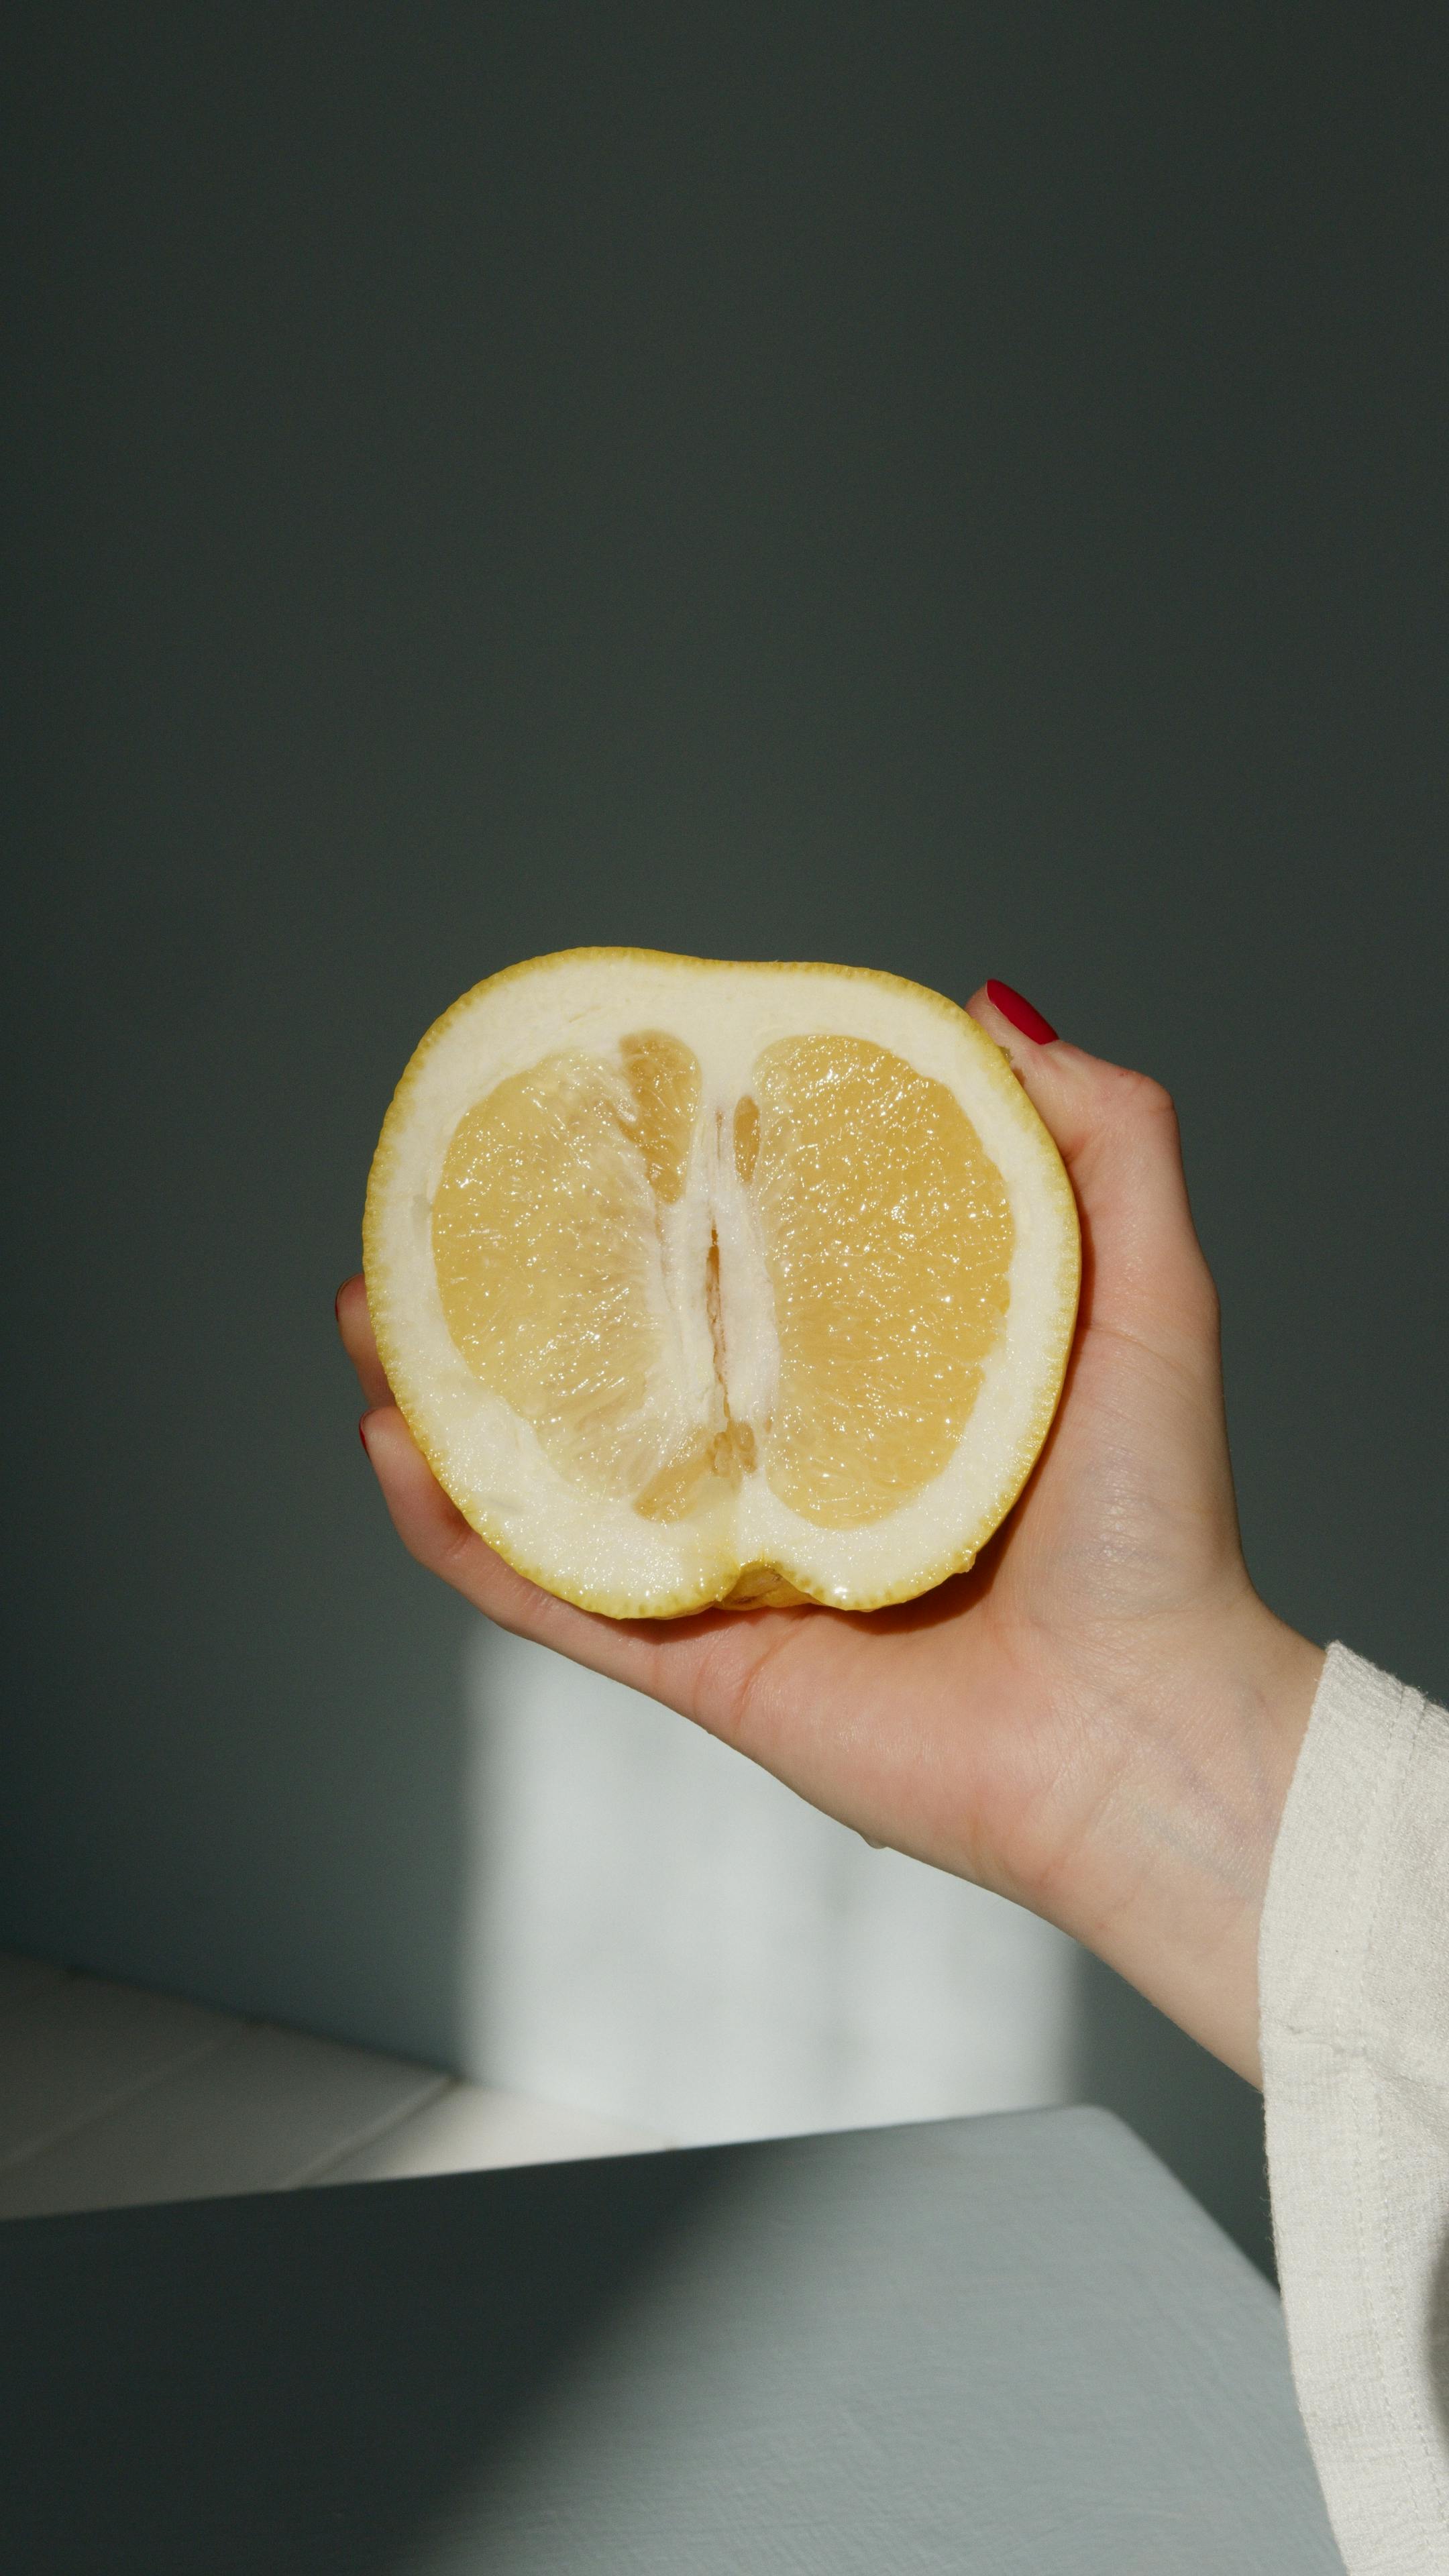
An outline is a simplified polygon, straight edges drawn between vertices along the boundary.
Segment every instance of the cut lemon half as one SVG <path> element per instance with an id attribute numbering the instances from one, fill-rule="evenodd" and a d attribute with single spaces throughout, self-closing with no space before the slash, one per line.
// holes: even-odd
<path id="1" fill-rule="evenodd" d="M 709 1605 L 810 1601 L 861 1611 L 912 1598 L 968 1565 L 1019 1495 L 1052 1421 L 1071 1345 L 1080 1269 L 1076 1204 L 1056 1148 L 1001 1052 L 969 1016 L 935 993 L 884 973 L 829 966 L 717 962 L 634 950 L 581 949 L 517 965 L 466 993 L 426 1034 L 397 1086 L 371 1170 L 364 1233 L 368 1306 L 390 1386 L 421 1451 L 468 1521 L 508 1562 L 556 1595 L 610 1616 L 681 1616 Z"/>

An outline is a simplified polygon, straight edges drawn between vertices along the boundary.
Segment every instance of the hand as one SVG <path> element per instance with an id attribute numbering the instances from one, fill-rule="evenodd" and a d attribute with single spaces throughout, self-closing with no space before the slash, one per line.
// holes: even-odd
<path id="1" fill-rule="evenodd" d="M 981 990 L 967 1007 L 1006 1053 L 1063 1154 L 1083 1223 L 1083 1295 L 1077 1339 L 1058 1416 L 1023 1498 L 972 1569 L 912 1603 L 867 1615 L 812 1609 L 710 1612 L 672 1623 L 614 1622 L 556 1600 L 513 1571 L 474 1533 L 431 1475 L 394 1404 L 376 1353 L 360 1276 L 338 1294 L 338 1322 L 369 1407 L 362 1434 L 395 1525 L 409 1551 L 493 1619 L 665 1702 L 861 1833 L 1018 1900 L 1088 1944 L 1237 2071 L 1257 2081 L 1257 1927 L 1276 1828 L 1322 1666 L 1322 1653 L 1275 1618 L 1253 1591 L 1241 1554 L 1223 1414 L 1216 1294 L 1191 1222 L 1172 1102 L 1158 1084 L 1060 1043 L 1022 1038 Z"/>

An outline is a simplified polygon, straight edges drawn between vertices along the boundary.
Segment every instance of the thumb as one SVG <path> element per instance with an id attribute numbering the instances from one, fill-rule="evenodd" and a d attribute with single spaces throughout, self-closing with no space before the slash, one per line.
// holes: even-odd
<path id="1" fill-rule="evenodd" d="M 1165 1088 L 1150 1077 L 1098 1059 L 1050 1033 L 1048 1024 L 1026 1006 L 1036 1034 L 1029 1035 L 993 995 L 1018 1003 L 1008 987 L 988 984 L 973 995 L 966 1009 L 1008 1058 L 1062 1155 L 1080 1206 L 1090 1293 L 1088 1319 L 1095 1326 L 1124 1333 L 1175 1359 L 1217 1357 L 1217 1294 L 1192 1222 L 1174 1103 Z"/>

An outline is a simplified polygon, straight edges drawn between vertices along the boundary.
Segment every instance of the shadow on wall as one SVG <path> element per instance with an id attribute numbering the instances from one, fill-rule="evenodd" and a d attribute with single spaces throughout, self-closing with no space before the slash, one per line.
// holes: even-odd
<path id="1" fill-rule="evenodd" d="M 1086 2099 L 1113 2109 L 1148 2142 L 1262 2269 L 1271 2270 L 1259 2098 L 1078 1947 L 1023 1910 L 893 1852 L 878 1853 L 724 1747 L 646 1699 L 480 1622 L 466 1643 L 465 1895 L 459 1923 L 455 2058 L 467 2074 L 688 2143 L 946 2117 Z"/>

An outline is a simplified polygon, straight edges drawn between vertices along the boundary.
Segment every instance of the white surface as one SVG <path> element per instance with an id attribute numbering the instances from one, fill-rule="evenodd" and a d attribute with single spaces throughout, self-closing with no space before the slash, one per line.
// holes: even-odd
<path id="1" fill-rule="evenodd" d="M 332 2183 L 375 2181 L 636 2152 L 659 2147 L 664 2142 L 649 2132 L 578 2113 L 563 2113 L 553 2107 L 480 2085 L 452 2084 L 411 2117 L 310 2177 L 312 2181 Z"/>
<path id="2" fill-rule="evenodd" d="M 1338 2540 L 1351 2576 L 1432 2576 L 1449 2566 L 1449 1890 L 1449 1714 L 1336 1644 L 1330 1651 L 1280 1829 L 1264 1912 L 1260 1965 L 1268 2147 L 1278 2259 L 1297 2390 Z"/>
<path id="3" fill-rule="evenodd" d="M 62 2141 L 0 2173 L 0 2214 L 14 2216 L 286 2187 L 337 2153 L 338 2138 L 365 2139 L 445 2089 L 447 2078 L 430 2070 L 263 2025 L 234 2024 L 224 2044 L 171 2070 L 73 2131 Z"/>
<path id="4" fill-rule="evenodd" d="M 354 2181 L 614 2153 L 662 2142 L 584 2114 L 458 2082 L 439 2070 L 66 1971 L 55 1964 L 0 1954 L 0 2219 L 287 2188 L 306 2182 Z"/>
<path id="5" fill-rule="evenodd" d="M 105 2113 L 173 2068 L 222 2046 L 236 2026 L 229 2017 L 186 2002 L 79 1975 L 43 1984 L 0 2021 L 0 2181 L 13 2162 L 57 2146 L 76 2128 Z"/>
<path id="6" fill-rule="evenodd" d="M 981 1891 L 865 1842 L 811 1809 L 767 1775 L 655 1703 L 480 1622 L 468 1649 L 472 1766 L 466 1793 L 470 1905 L 460 1965 L 466 2000 L 459 2061 L 473 2077 L 693 2143 L 1044 2105 L 1067 2098 L 1075 1945 L 1040 1921 Z"/>
<path id="7" fill-rule="evenodd" d="M 551 2171 L 384 2191 L 297 2192 L 50 2228 L 1 2228 L 0 2464 L 6 2576 L 485 2576 L 1330 2576 L 1341 2573 L 1292 2401 L 1278 2300 L 1142 2147 L 1100 2112 L 1068 2112 L 889 2129 Z"/>

